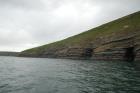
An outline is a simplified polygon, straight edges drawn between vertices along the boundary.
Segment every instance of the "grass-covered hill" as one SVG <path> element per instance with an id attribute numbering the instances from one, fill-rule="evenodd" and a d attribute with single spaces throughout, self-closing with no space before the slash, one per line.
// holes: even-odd
<path id="1" fill-rule="evenodd" d="M 72 53 L 75 53 L 75 56 L 80 56 L 81 56 L 84 54 L 83 49 L 89 49 L 87 48 L 95 49 L 101 46 L 102 46 L 107 43 L 119 40 L 120 39 L 126 38 L 126 39 L 137 33 L 139 33 L 140 29 L 140 11 L 137 12 L 113 21 L 106 24 L 100 25 L 102 26 L 97 27 L 85 32 L 68 38 L 60 41 L 45 45 L 41 46 L 26 50 L 21 52 L 19 56 L 34 57 L 57 57 L 70 56 L 72 55 L 73 57 Z M 102 49 L 98 49 L 93 52 L 100 52 L 100 50 L 104 51 L 108 48 Z M 74 51 L 78 50 L 78 51 L 76 52 L 69 52 L 73 49 L 73 51 Z M 90 50 L 86 50 L 84 51 L 88 51 Z M 79 54 L 77 53 L 79 50 Z M 114 45 L 113 43 L 112 47 Z M 69 56 L 70 53 L 72 54 L 70 55 Z M 111 44 L 110 47 L 111 49 Z"/>

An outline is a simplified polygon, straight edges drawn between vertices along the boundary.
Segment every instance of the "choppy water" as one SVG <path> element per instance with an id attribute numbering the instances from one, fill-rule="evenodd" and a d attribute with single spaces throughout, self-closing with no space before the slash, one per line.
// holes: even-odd
<path id="1" fill-rule="evenodd" d="M 120 62 L 106 62 L 100 61 L 82 60 L 78 60 L 58 59 L 36 58 L 29 58 L 7 57 L 0 57 L 0 93 L 140 93 L 140 62 L 136 63 Z"/>

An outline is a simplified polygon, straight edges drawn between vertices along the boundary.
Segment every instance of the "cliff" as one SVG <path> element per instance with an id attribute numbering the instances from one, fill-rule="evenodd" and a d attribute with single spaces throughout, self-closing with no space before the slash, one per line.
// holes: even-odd
<path id="1" fill-rule="evenodd" d="M 92 29 L 83 33 L 73 36 L 64 40 L 63 40 L 49 44 L 34 48 L 26 50 L 21 52 L 19 56 L 30 57 L 44 57 L 61 58 L 86 59 L 105 60 L 125 60 L 129 61 L 140 60 L 140 11 L 135 13 L 124 17 L 119 19 L 100 26 Z"/>

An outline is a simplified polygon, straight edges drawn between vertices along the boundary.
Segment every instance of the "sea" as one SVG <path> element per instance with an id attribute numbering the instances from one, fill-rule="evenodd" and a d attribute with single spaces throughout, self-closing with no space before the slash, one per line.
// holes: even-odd
<path id="1" fill-rule="evenodd" d="M 112 61 L 104 61 L 84 60 L 61 59 L 41 58 L 32 58 L 16 57 L 0 56 L 0 93 L 140 93 L 140 62 L 134 62 Z"/>

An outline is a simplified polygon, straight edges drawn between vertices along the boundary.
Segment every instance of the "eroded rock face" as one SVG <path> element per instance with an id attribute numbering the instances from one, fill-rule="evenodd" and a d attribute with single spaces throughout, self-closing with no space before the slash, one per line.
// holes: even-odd
<path id="1" fill-rule="evenodd" d="M 98 38 L 93 42 L 92 43 L 91 47 L 83 47 L 85 48 L 78 46 L 80 47 L 75 47 L 65 48 L 52 53 L 54 55 L 51 57 L 62 58 L 72 58 L 83 59 L 87 59 L 102 60 L 122 60 L 129 61 L 140 60 L 140 31 L 139 31 L 134 32 L 136 33 L 132 32 L 126 34 L 122 34 L 122 32 L 119 36 L 119 34 L 106 37 L 101 37 L 99 40 Z M 50 54 L 44 54 L 45 57 L 49 57 Z"/>
<path id="2" fill-rule="evenodd" d="M 140 50 L 139 52 L 140 44 L 140 31 L 136 31 L 134 32 L 121 35 L 123 34 L 118 35 L 120 34 L 118 34 L 115 36 L 112 35 L 112 37 L 103 38 L 103 42 L 99 45 L 94 48 L 94 53 L 92 57 L 92 59 L 103 60 L 124 60 L 129 61 L 140 60 Z"/>

